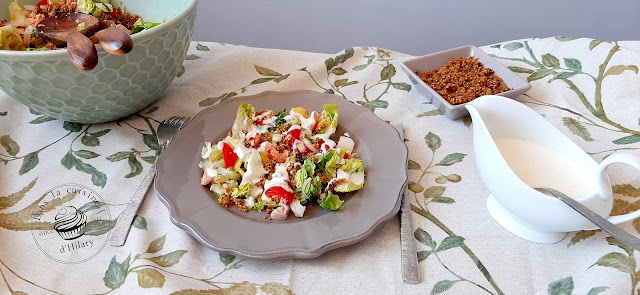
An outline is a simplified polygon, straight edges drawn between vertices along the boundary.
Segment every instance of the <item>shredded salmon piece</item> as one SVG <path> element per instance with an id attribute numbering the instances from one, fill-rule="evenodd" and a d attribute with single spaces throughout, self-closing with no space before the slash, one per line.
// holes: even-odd
<path id="1" fill-rule="evenodd" d="M 268 143 L 265 147 L 265 151 L 267 152 L 269 159 L 270 159 L 278 163 L 284 163 L 289 157 L 289 151 L 287 150 L 280 152 L 278 151 L 276 146 L 270 143 Z"/>
<path id="2" fill-rule="evenodd" d="M 213 177 L 209 176 L 207 172 L 205 171 L 201 179 L 201 185 L 207 185 L 211 183 L 213 179 Z"/>

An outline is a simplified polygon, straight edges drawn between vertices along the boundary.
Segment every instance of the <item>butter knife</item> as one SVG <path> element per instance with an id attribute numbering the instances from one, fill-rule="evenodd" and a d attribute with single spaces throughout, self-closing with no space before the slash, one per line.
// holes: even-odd
<path id="1" fill-rule="evenodd" d="M 415 284 L 420 283 L 421 276 L 420 272 L 420 268 L 417 255 L 416 240 L 415 240 L 411 214 L 411 209 L 407 185 L 403 189 L 401 198 L 400 215 L 401 260 L 401 266 L 403 282 L 409 284 Z M 401 123 L 395 126 L 401 138 L 404 142 L 404 133 L 403 124 Z"/>

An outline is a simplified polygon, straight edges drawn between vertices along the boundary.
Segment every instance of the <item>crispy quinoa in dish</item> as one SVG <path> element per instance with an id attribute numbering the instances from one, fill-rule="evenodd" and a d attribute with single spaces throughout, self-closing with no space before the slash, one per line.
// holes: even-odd
<path id="1" fill-rule="evenodd" d="M 249 104 L 240 104 L 235 121 L 228 136 L 216 143 L 206 142 L 202 150 L 202 160 L 198 166 L 203 169 L 201 184 L 207 186 L 218 195 L 218 202 L 225 207 L 234 205 L 243 211 L 255 210 L 268 212 L 267 220 L 286 220 L 291 210 L 296 217 L 303 217 L 307 205 L 315 201 L 323 208 L 331 210 L 342 210 L 344 201 L 340 199 L 339 194 L 358 190 L 363 187 L 365 175 L 362 160 L 356 159 L 355 142 L 347 136 L 340 136 L 337 142 L 331 139 L 336 131 L 338 120 L 338 105 L 330 104 L 324 105 L 322 113 L 314 111 L 310 113 L 301 107 L 291 109 L 288 113 L 284 110 L 277 113 L 271 110 L 262 110 L 258 112 Z"/>
<path id="2" fill-rule="evenodd" d="M 38 34 L 36 27 L 43 19 L 50 18 L 63 13 L 82 13 L 94 15 L 99 20 L 108 24 L 115 24 L 117 28 L 121 29 L 130 34 L 134 34 L 143 30 L 156 26 L 161 23 L 143 22 L 141 16 L 122 11 L 112 5 L 110 0 L 42 0 L 36 4 L 20 6 L 19 1 L 14 1 L 8 6 L 10 19 L 0 21 L 0 50 L 56 50 L 57 46 L 44 40 Z"/>
<path id="3" fill-rule="evenodd" d="M 451 60 L 445 65 L 435 70 L 422 73 L 415 72 L 420 78 L 452 105 L 465 103 L 481 96 L 501 93 L 510 90 L 510 89 L 501 78 L 495 75 L 493 70 L 486 68 L 475 57 L 468 57 L 464 58 L 455 58 Z"/>

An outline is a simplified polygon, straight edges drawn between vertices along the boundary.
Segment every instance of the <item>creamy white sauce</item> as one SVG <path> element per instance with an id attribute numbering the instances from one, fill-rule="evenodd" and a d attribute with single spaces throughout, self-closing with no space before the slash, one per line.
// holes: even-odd
<path id="1" fill-rule="evenodd" d="M 313 111 L 309 117 L 310 118 L 305 118 L 303 115 L 293 111 L 290 111 L 290 116 L 294 116 L 300 120 L 300 126 L 301 126 L 306 129 L 310 130 L 312 129 L 311 127 L 315 125 L 316 121 L 313 114 L 318 112 Z"/>
<path id="2" fill-rule="evenodd" d="M 244 202 L 244 205 L 250 208 L 254 206 L 255 204 L 255 198 L 251 196 L 251 197 L 246 198 Z"/>
<path id="3" fill-rule="evenodd" d="M 294 192 L 285 181 L 289 179 L 287 167 L 286 163 L 282 163 L 276 165 L 274 173 L 272 173 L 272 177 L 270 180 L 266 180 L 264 187 L 265 193 L 269 188 L 278 186 L 283 188 L 289 192 Z M 263 193 L 263 197 L 265 196 Z"/>
<path id="4" fill-rule="evenodd" d="M 510 167 L 522 181 L 532 187 L 549 187 L 557 190 L 572 198 L 581 198 L 598 192 L 595 170 L 582 163 L 571 161 L 559 153 L 540 144 L 525 140 L 508 138 L 497 138 L 495 142 Z"/>
<path id="5" fill-rule="evenodd" d="M 281 134 L 273 134 L 272 137 L 272 141 L 276 143 L 282 141 L 283 137 L 283 135 Z"/>
<path id="6" fill-rule="evenodd" d="M 208 176 L 210 177 L 214 177 L 218 176 L 218 173 L 216 169 L 210 168 L 208 168 L 205 170 Z"/>
<path id="7" fill-rule="evenodd" d="M 205 142 L 205 146 L 206 152 L 202 155 L 202 159 L 207 159 L 209 158 L 211 153 L 213 149 L 212 148 L 211 142 Z"/>
<path id="8" fill-rule="evenodd" d="M 249 158 L 251 156 L 252 152 L 253 149 L 245 147 L 244 145 L 237 145 L 234 149 L 234 151 L 238 157 L 239 158 L 246 162 Z"/>
<path id="9" fill-rule="evenodd" d="M 242 177 L 242 181 L 241 185 L 248 182 L 254 184 L 260 181 L 264 176 L 267 172 L 264 168 L 260 154 L 256 151 L 253 151 L 248 158 L 246 162 L 246 170 Z M 252 194 L 253 196 L 253 189 Z"/>
<path id="10" fill-rule="evenodd" d="M 326 154 L 328 150 L 334 148 L 336 145 L 335 141 L 332 140 L 328 138 L 326 139 L 324 139 L 324 141 L 322 145 L 321 146 L 321 150 L 323 154 Z"/>

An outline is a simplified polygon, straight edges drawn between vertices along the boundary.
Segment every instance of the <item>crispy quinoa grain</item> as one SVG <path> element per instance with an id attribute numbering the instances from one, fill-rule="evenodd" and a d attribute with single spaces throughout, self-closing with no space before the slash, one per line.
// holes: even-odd
<path id="1" fill-rule="evenodd" d="M 241 211 L 245 212 L 249 212 L 249 208 L 245 205 L 245 201 L 243 199 L 239 199 L 235 198 L 233 200 L 236 205 Z"/>
<path id="2" fill-rule="evenodd" d="M 436 70 L 425 72 L 422 75 L 415 71 L 418 76 L 434 90 L 450 103 L 454 105 L 468 102 L 480 96 L 501 93 L 510 89 L 500 77 L 494 75 L 494 71 L 490 69 L 483 67 L 476 57 L 467 57 L 465 58 L 455 58 L 451 60 L 445 65 Z"/>
<path id="3" fill-rule="evenodd" d="M 218 198 L 218 203 L 222 204 L 224 207 L 228 207 L 230 205 L 234 203 L 233 198 L 229 195 L 223 195 Z"/>

